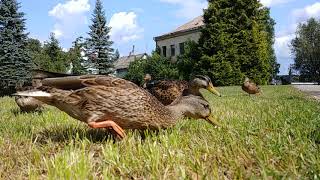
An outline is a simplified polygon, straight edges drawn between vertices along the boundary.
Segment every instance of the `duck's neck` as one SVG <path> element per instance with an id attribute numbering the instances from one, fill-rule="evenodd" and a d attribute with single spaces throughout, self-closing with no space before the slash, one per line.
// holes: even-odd
<path id="1" fill-rule="evenodd" d="M 185 116 L 186 112 L 190 111 L 189 110 L 189 107 L 183 104 L 179 103 L 175 104 L 173 102 L 173 104 L 166 106 L 170 112 L 171 114 L 172 119 L 176 122 Z"/>
<path id="2" fill-rule="evenodd" d="M 199 88 L 193 86 L 189 86 L 189 88 L 185 89 L 183 93 L 184 96 L 192 94 L 193 95 L 197 96 L 201 96 L 202 98 L 202 94 L 200 92 Z"/>

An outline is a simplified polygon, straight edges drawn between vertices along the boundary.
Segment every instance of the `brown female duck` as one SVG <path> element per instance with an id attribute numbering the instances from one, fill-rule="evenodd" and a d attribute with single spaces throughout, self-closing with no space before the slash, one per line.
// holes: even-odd
<path id="1" fill-rule="evenodd" d="M 258 86 L 248 78 L 246 77 L 244 82 L 242 86 L 242 90 L 246 92 L 250 95 L 251 94 L 260 94 L 261 92 L 261 90 L 259 86 Z"/>
<path id="2" fill-rule="evenodd" d="M 30 112 L 37 111 L 42 109 L 44 104 L 40 101 L 32 97 L 30 97 L 16 96 L 15 99 L 16 104 L 17 104 L 22 112 Z M 16 89 L 19 91 L 25 91 L 34 89 L 34 87 L 30 86 L 27 86 Z"/>
<path id="3" fill-rule="evenodd" d="M 74 91 L 70 90 L 64 90 L 46 86 L 39 87 L 36 91 L 27 91 L 15 93 L 16 95 L 33 97 L 47 104 L 52 105 L 65 112 L 74 118 L 84 122 L 93 128 L 109 128 L 113 129 L 117 136 L 121 138 L 125 137 L 124 129 L 153 129 L 166 128 L 173 125 L 181 118 L 185 116 L 204 119 L 213 124 L 216 122 L 210 115 L 211 111 L 208 102 L 201 97 L 192 95 L 186 96 L 182 96 L 169 106 L 165 106 L 161 103 L 153 96 L 145 90 L 130 82 L 122 79 L 109 76 L 81 76 L 73 79 L 81 83 L 83 87 Z"/>
<path id="4" fill-rule="evenodd" d="M 169 80 L 151 81 L 151 76 L 150 74 L 146 74 L 144 81 L 143 87 L 146 89 L 153 95 L 162 103 L 165 105 L 169 105 L 170 104 L 176 99 L 182 95 L 186 95 L 193 94 L 191 95 L 201 96 L 200 90 L 201 88 L 209 90 L 210 92 L 219 96 L 221 96 L 219 92 L 215 89 L 209 77 L 200 75 L 197 76 L 189 82 L 185 81 L 173 80 Z"/>

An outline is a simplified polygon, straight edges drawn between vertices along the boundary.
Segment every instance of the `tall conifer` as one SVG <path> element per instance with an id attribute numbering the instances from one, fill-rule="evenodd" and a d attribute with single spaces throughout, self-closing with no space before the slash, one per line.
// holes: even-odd
<path id="1" fill-rule="evenodd" d="M 14 92 L 16 87 L 30 82 L 31 78 L 31 59 L 28 53 L 27 46 L 27 35 L 25 25 L 24 13 L 19 11 L 20 5 L 16 0 L 1 0 L 0 3 L 0 68 L 0 89 L 2 95 L 7 94 Z"/>
<path id="2" fill-rule="evenodd" d="M 107 22 L 103 8 L 103 6 L 101 0 L 97 0 L 96 3 L 94 11 L 92 16 L 92 24 L 90 27 L 89 37 L 87 40 L 87 54 L 89 57 L 91 61 L 95 62 L 96 66 L 96 69 L 98 69 L 99 74 L 107 74 L 111 72 L 112 71 L 113 57 L 113 51 L 112 47 L 111 47 L 113 43 L 110 39 L 110 35 L 109 35 L 111 28 L 107 26 Z"/>

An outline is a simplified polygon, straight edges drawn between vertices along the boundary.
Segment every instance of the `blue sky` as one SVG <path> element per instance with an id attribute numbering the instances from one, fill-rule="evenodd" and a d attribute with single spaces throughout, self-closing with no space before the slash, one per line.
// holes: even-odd
<path id="1" fill-rule="evenodd" d="M 111 36 L 114 42 L 114 48 L 119 49 L 121 55 L 128 55 L 135 44 L 135 53 L 150 52 L 156 47 L 152 37 L 171 31 L 202 13 L 202 9 L 207 6 L 207 0 L 106 0 L 102 0 L 108 21 L 109 25 L 112 27 Z M 71 47 L 71 43 L 79 36 L 87 37 L 88 27 L 91 23 L 91 14 L 94 7 L 95 0 L 20 0 L 22 7 L 22 11 L 26 13 L 27 25 L 27 29 L 31 37 L 44 41 L 48 39 L 50 32 L 55 32 L 63 48 L 67 49 Z M 290 53 L 289 44 L 294 35 L 297 24 L 311 17 L 320 18 L 320 1 L 314 0 L 261 0 L 261 3 L 271 8 L 271 14 L 276 22 L 276 41 L 274 46 L 278 61 L 281 65 L 280 74 L 286 74 L 288 71 L 288 67 L 292 60 Z"/>

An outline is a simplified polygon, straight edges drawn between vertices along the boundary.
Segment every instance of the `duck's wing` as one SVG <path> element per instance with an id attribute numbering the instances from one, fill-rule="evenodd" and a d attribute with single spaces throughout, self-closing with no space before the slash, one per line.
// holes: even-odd
<path id="1" fill-rule="evenodd" d="M 169 118 L 168 112 L 164 106 L 156 99 L 144 90 L 140 88 L 129 88 L 125 89 L 120 87 L 92 86 L 90 87 L 84 88 L 73 92 L 74 95 L 86 99 L 82 106 L 82 112 L 96 112 L 95 116 L 91 117 L 94 119 L 88 119 L 88 121 L 95 121 L 105 119 L 109 119 L 114 121 L 120 126 L 125 129 L 138 129 L 149 126 L 156 126 L 155 124 L 160 123 L 156 121 L 160 121 L 163 123 L 167 123 L 162 121 L 164 119 Z"/>
<path id="2" fill-rule="evenodd" d="M 132 88 L 136 88 L 140 89 L 140 87 L 134 83 L 126 80 L 112 76 L 98 76 L 93 78 L 89 77 L 84 77 L 80 78 L 81 82 L 81 84 L 87 87 L 96 86 L 115 87 L 124 88 L 122 89 Z"/>
<path id="3" fill-rule="evenodd" d="M 75 90 L 80 89 L 86 87 L 97 86 L 116 87 L 127 88 L 132 87 L 136 88 L 139 87 L 135 84 L 129 81 L 119 78 L 111 76 L 97 75 L 85 75 L 81 76 L 71 76 L 67 77 L 51 78 L 47 78 L 43 80 L 42 81 L 42 85 L 45 86 L 55 87 L 55 88 L 67 90 Z"/>
<path id="4" fill-rule="evenodd" d="M 257 93 L 260 91 L 260 87 L 258 86 L 254 83 L 249 83 L 247 88 L 251 91 Z"/>

